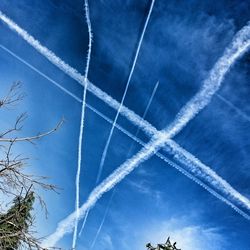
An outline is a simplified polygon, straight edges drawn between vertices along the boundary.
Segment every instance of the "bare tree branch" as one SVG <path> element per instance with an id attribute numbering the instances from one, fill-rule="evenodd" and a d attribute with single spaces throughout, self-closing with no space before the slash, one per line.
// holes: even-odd
<path id="1" fill-rule="evenodd" d="M 18 142 L 23 141 L 32 142 L 33 140 L 37 140 L 42 138 L 43 137 L 47 136 L 56 131 L 60 128 L 64 121 L 63 118 L 54 128 L 44 133 L 39 133 L 38 135 L 34 136 L 25 137 L 17 138 L 1 138 L 1 135 L 0 138 L 0 142 Z"/>
<path id="2" fill-rule="evenodd" d="M 27 116 L 25 112 L 17 117 L 13 126 L 0 134 L 0 191 L 4 196 L 19 198 L 25 190 L 26 196 L 32 190 L 36 199 L 44 210 L 47 218 L 47 209 L 44 201 L 37 190 L 42 189 L 46 190 L 57 191 L 57 187 L 51 184 L 47 183 L 48 178 L 43 176 L 37 176 L 29 174 L 25 171 L 29 158 L 23 157 L 19 154 L 14 153 L 13 147 L 20 142 L 28 142 L 32 143 L 57 131 L 62 125 L 65 119 L 63 119 L 52 129 L 46 132 L 31 136 L 26 137 L 16 136 L 16 134 L 20 133 L 23 127 L 23 123 Z M 5 238 L 9 239 L 18 237 L 21 243 L 19 249 L 40 250 L 59 249 L 61 248 L 53 248 L 45 249 L 40 246 L 41 239 L 39 239 L 34 236 L 36 232 L 30 230 L 27 232 L 22 231 L 21 229 L 16 232 L 4 232 L 0 227 L 0 242 Z M 24 96 L 21 92 L 21 82 L 16 82 L 11 87 L 6 96 L 0 99 L 0 108 L 9 108 L 14 106 L 22 100 Z M 12 227 L 17 229 L 15 224 L 10 217 L 4 219 L 5 221 L 0 217 L 0 223 L 6 223 Z M 1 215 L 4 210 L 2 206 L 4 202 L 0 202 L 0 215 Z M 34 220 L 29 220 L 29 229 L 34 225 Z"/>

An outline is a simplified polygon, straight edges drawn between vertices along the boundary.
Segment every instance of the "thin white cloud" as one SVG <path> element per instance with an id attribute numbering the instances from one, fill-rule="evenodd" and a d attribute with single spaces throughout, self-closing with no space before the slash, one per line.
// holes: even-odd
<path id="1" fill-rule="evenodd" d="M 169 235 L 172 242 L 177 242 L 177 247 L 183 250 L 199 250 L 203 249 L 216 250 L 220 250 L 227 249 L 227 241 L 222 234 L 218 228 L 213 228 L 203 225 L 190 224 L 182 218 L 175 218 L 163 222 L 159 221 L 149 227 L 143 232 L 140 240 L 137 244 L 139 249 L 143 249 L 143 247 L 139 246 L 140 242 L 144 242 L 144 246 L 147 242 L 152 242 L 152 245 L 160 243 L 164 243 Z"/>

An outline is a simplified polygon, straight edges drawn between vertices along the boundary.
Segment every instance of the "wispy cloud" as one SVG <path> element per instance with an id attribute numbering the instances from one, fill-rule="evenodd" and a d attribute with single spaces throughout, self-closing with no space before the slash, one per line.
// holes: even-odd
<path id="1" fill-rule="evenodd" d="M 190 223 L 187 219 L 183 218 L 173 218 L 166 221 L 159 221 L 147 228 L 147 230 L 142 230 L 140 241 L 146 243 L 151 241 L 152 244 L 163 243 L 169 235 L 171 237 L 171 241 L 176 241 L 179 248 L 187 250 L 198 250 L 203 249 L 216 250 L 221 249 L 219 250 L 227 249 L 227 239 L 225 239 L 220 229 L 219 228 L 215 228 L 200 224 L 196 224 Z"/>

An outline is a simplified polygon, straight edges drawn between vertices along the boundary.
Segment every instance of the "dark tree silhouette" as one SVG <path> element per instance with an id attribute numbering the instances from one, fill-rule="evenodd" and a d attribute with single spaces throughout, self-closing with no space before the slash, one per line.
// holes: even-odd
<path id="1" fill-rule="evenodd" d="M 17 249 L 21 245 L 27 244 L 31 246 L 33 245 L 36 246 L 36 242 L 29 233 L 28 229 L 33 223 L 33 219 L 31 213 L 33 206 L 35 198 L 34 196 L 34 192 L 30 192 L 24 197 L 18 196 L 14 199 L 12 207 L 4 214 L 0 214 L 0 249 L 13 250 Z"/>
<path id="2" fill-rule="evenodd" d="M 147 243 L 146 246 L 148 250 L 180 250 L 182 249 L 178 249 L 176 246 L 176 242 L 173 243 L 173 245 L 170 241 L 170 237 L 168 237 L 167 241 L 163 244 L 157 244 L 157 246 L 155 247 L 152 246 L 151 243 Z"/>

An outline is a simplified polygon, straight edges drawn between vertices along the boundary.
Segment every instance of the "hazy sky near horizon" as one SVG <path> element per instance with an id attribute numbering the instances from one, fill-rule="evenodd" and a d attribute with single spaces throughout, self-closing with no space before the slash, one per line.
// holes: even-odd
<path id="1" fill-rule="evenodd" d="M 179 110 L 198 90 L 208 73 L 238 30 L 249 21 L 250 1 L 223 0 L 214 2 L 207 0 L 174 1 L 156 0 L 125 102 L 126 106 L 140 115 L 143 114 L 157 81 L 159 85 L 148 112 L 146 119 L 158 129 L 162 129 L 172 121 Z M 143 164 L 117 185 L 110 209 L 101 232 L 93 249 L 143 250 L 147 242 L 157 243 L 170 236 L 184 250 L 196 250 L 203 249 L 216 250 L 233 249 L 237 243 L 238 249 L 248 250 L 250 243 L 250 225 L 248 221 L 186 177 L 155 156 Z M 20 80 L 23 84 L 23 89 L 27 96 L 22 104 L 15 111 L 10 110 L 8 115 L 0 120 L 0 126 L 7 126 L 12 123 L 16 113 L 27 111 L 29 116 L 22 133 L 26 135 L 50 129 L 64 116 L 65 122 L 60 131 L 42 140 L 35 146 L 25 144 L 21 145 L 19 150 L 31 157 L 30 171 L 40 175 L 50 176 L 50 181 L 61 188 L 60 195 L 53 193 L 43 193 L 48 205 L 49 215 L 47 222 L 40 213 L 36 221 L 41 235 L 48 235 L 54 231 L 58 222 L 73 211 L 75 206 L 75 177 L 77 166 L 77 150 L 81 109 L 81 104 L 70 97 L 4 50 L 1 46 L 5 47 L 81 98 L 83 88 L 53 65 L 0 21 L 0 94 L 4 94 L 13 81 Z M 250 199 L 250 138 L 249 134 L 250 120 L 249 52 L 233 66 L 223 83 L 222 87 L 209 105 L 173 139 L 179 144 L 209 166 L 232 185 L 238 191 Z M 141 32 L 151 2 L 144 0 L 95 0 L 90 2 L 90 16 L 93 28 L 93 49 L 90 66 L 89 80 L 116 99 L 121 100 Z M 87 27 L 85 21 L 83 0 L 0 0 L 0 10 L 70 65 L 84 74 L 88 44 Z M 94 187 L 103 149 L 107 139 L 111 125 L 87 108 L 83 142 L 80 204 L 82 204 Z M 106 177 L 117 167 L 141 148 L 128 137 L 115 129 L 101 179 Z M 90 248 L 102 219 L 112 191 L 103 196 L 91 211 L 84 231 L 77 243 L 77 249 L 84 250 Z M 113 120 L 115 111 L 88 92 L 86 102 Z M 137 128 L 121 116 L 117 122 L 132 133 L 136 133 Z M 71 246 L 72 235 L 67 235 L 58 244 L 68 250 Z M 146 142 L 150 139 L 141 131 L 137 136 Z"/>

